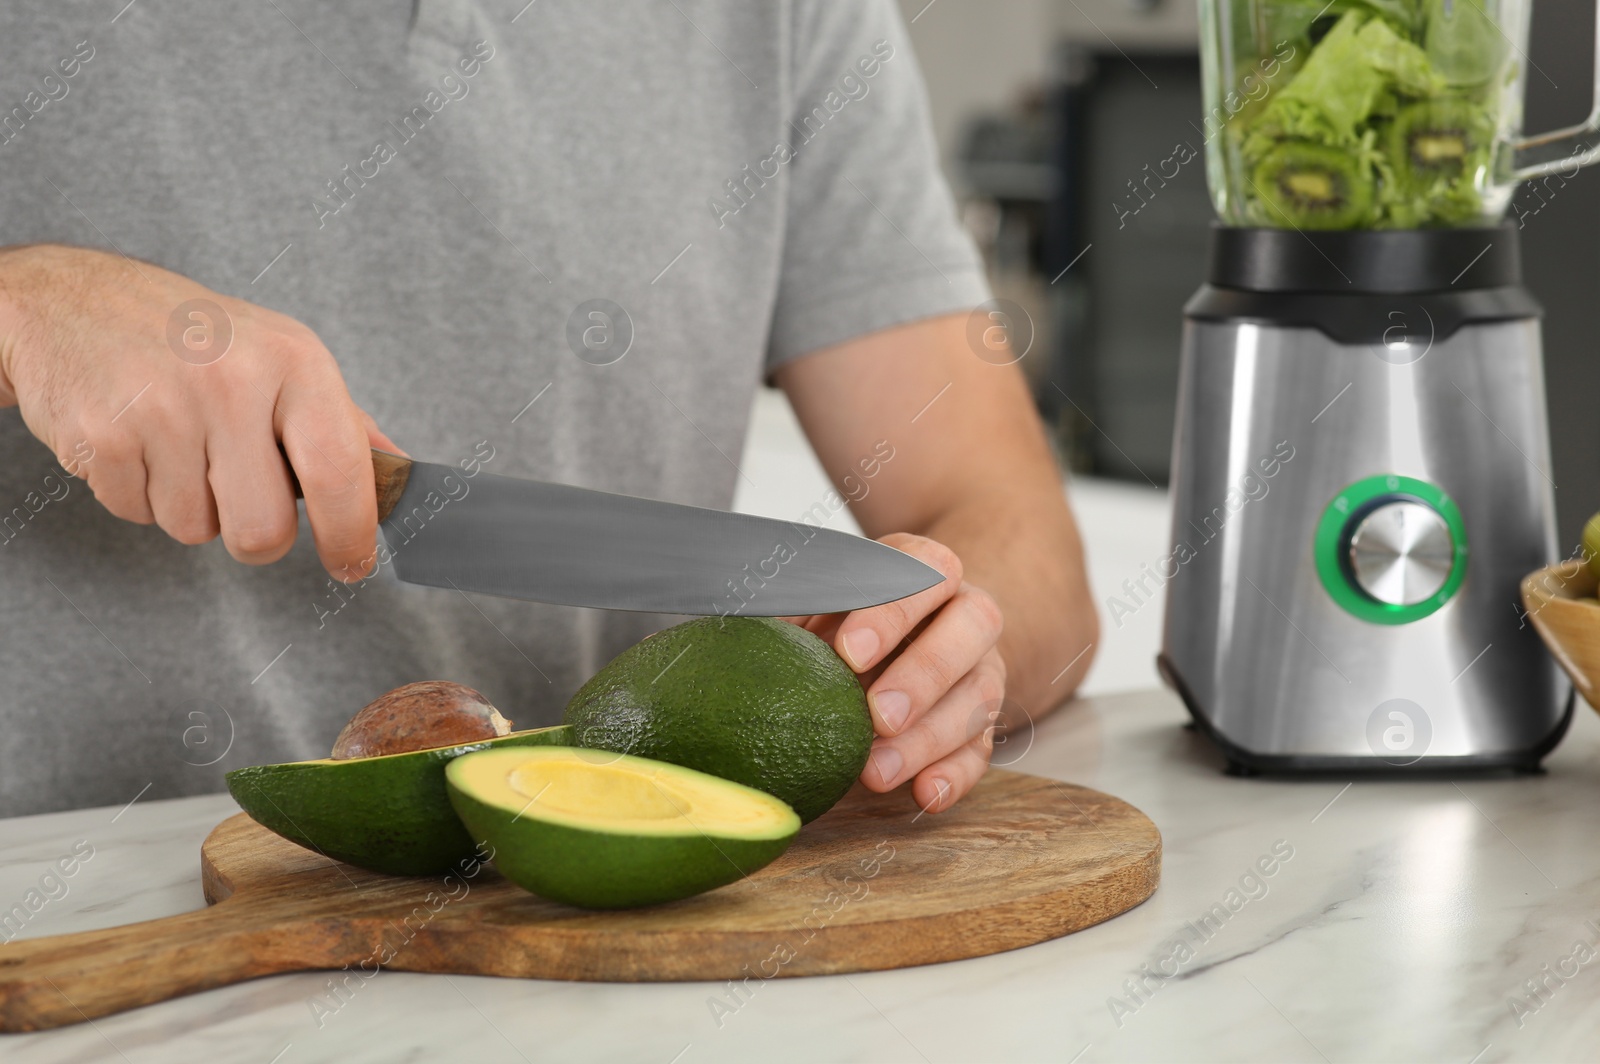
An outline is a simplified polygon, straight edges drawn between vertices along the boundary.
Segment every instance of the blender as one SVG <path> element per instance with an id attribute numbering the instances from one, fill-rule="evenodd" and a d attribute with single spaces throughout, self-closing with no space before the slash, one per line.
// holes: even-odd
<path id="1" fill-rule="evenodd" d="M 1575 170 L 1599 157 L 1600 101 L 1584 125 L 1534 137 L 1520 134 L 1529 8 L 1514 0 L 1200 0 L 1206 175 L 1217 214 L 1206 281 L 1186 305 L 1172 478 L 1172 548 L 1153 575 L 1168 591 L 1159 669 L 1236 773 L 1533 769 L 1566 731 L 1573 696 L 1518 606 L 1520 579 L 1554 560 L 1557 549 L 1537 303 L 1521 285 L 1517 229 L 1501 220 L 1518 182 Z"/>

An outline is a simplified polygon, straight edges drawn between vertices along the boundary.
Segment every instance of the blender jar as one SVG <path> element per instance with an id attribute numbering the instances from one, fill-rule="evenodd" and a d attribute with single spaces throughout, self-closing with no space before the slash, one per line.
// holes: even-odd
<path id="1" fill-rule="evenodd" d="M 1529 9 L 1519 0 L 1200 0 L 1202 70 L 1208 183 L 1218 215 L 1226 225 L 1332 229 L 1377 229 L 1486 226 L 1500 222 L 1519 181 L 1559 171 L 1568 176 L 1600 155 L 1600 146 L 1586 142 L 1600 129 L 1600 99 L 1586 124 L 1536 137 L 1520 136 Z"/>

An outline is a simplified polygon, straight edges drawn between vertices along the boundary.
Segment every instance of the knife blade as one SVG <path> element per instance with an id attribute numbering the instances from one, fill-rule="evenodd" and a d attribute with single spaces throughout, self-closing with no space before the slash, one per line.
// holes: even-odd
<path id="1" fill-rule="evenodd" d="M 790 522 L 487 473 L 407 459 L 376 450 L 372 451 L 382 531 L 395 576 L 409 583 L 564 605 L 644 612 L 701 615 L 790 616 L 849 611 L 905 598 L 942 582 L 942 574 L 911 556 L 883 544 L 802 522 Z"/>

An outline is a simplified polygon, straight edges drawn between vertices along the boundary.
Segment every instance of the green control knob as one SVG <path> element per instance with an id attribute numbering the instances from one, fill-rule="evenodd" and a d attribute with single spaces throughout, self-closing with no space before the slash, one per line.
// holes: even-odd
<path id="1" fill-rule="evenodd" d="M 1465 530 L 1458 507 L 1443 491 L 1424 481 L 1396 475 L 1383 475 L 1354 482 L 1332 500 L 1319 521 L 1313 549 L 1319 576 L 1330 597 L 1350 614 L 1374 623 L 1405 624 L 1428 616 L 1448 602 L 1465 579 L 1467 556 Z"/>

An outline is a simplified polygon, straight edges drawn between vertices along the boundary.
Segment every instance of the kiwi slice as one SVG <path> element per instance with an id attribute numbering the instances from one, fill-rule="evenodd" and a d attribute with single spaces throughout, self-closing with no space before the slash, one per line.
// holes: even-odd
<path id="1" fill-rule="evenodd" d="M 1270 224 L 1306 229 L 1340 229 L 1358 227 L 1369 220 L 1374 196 L 1372 169 L 1350 152 L 1312 143 L 1289 141 L 1277 145 L 1254 167 L 1253 182 Z"/>
<path id="2" fill-rule="evenodd" d="M 1465 175 L 1470 179 L 1475 168 L 1487 159 L 1491 131 L 1484 107 L 1458 100 L 1434 100 L 1409 104 L 1397 113 L 1388 131 L 1387 154 L 1397 182 L 1409 190 L 1422 192 L 1440 181 L 1451 182 Z"/>
<path id="3" fill-rule="evenodd" d="M 1390 171 L 1399 194 L 1397 200 L 1409 201 L 1414 211 L 1435 224 L 1461 224 L 1475 220 L 1483 211 L 1477 180 L 1480 171 L 1488 166 L 1493 135 L 1493 121 L 1482 107 L 1463 100 L 1442 99 L 1413 103 L 1399 110 L 1387 131 L 1385 147 Z"/>

